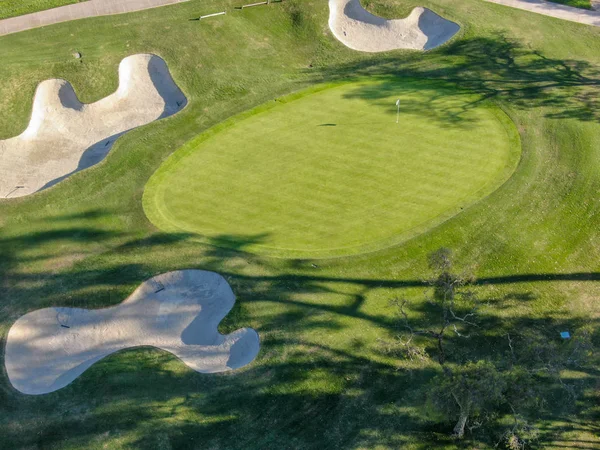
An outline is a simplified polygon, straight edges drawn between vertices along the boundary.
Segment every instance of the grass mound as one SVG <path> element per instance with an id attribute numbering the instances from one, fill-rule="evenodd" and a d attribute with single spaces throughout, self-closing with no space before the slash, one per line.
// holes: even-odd
<path id="1" fill-rule="evenodd" d="M 477 102 L 477 97 L 460 92 L 446 84 L 418 81 L 392 81 L 380 80 L 317 88 L 275 101 L 223 123 L 189 143 L 166 163 L 149 182 L 144 199 L 145 210 L 151 221 L 165 231 L 193 233 L 214 244 L 281 256 L 310 257 L 336 256 L 379 249 L 399 242 L 431 228 L 492 191 L 513 172 L 520 154 L 518 134 L 512 122 L 494 105 Z M 396 99 L 401 101 L 401 112 L 396 123 Z"/>

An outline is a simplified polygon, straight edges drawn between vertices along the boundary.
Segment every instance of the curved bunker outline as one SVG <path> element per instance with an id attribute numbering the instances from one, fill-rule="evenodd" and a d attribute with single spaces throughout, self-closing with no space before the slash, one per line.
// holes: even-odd
<path id="1" fill-rule="evenodd" d="M 192 369 L 201 373 L 213 373 L 227 371 L 243 367 L 255 359 L 260 348 L 258 332 L 250 328 L 239 329 L 227 335 L 218 333 L 218 326 L 235 304 L 235 295 L 226 280 L 218 273 L 200 270 L 179 270 L 158 275 L 144 282 L 118 306 L 92 310 L 77 308 L 55 307 L 37 310 L 20 317 L 12 326 L 7 335 L 5 353 L 5 368 L 12 386 L 24 394 L 38 395 L 55 391 L 68 385 L 96 362 L 113 353 L 130 348 L 149 346 L 159 348 L 171 353 Z"/>
<path id="2" fill-rule="evenodd" d="M 49 188 L 75 173 L 96 165 L 106 157 L 117 139 L 128 131 L 175 114 L 187 106 L 187 99 L 173 79 L 166 63 L 161 57 L 151 54 L 136 54 L 124 58 L 119 65 L 119 86 L 114 93 L 94 103 L 86 104 L 80 102 L 71 83 L 62 79 L 52 79 L 41 82 L 36 89 L 30 121 L 25 131 L 18 136 L 0 141 L 0 198 L 14 198 L 28 195 Z"/>
<path id="3" fill-rule="evenodd" d="M 419 7 L 414 8 L 406 18 L 390 20 L 376 16 L 364 9 L 359 0 L 329 0 L 330 11 L 328 24 L 333 35 L 346 46 L 354 50 L 368 52 L 380 52 L 400 49 L 429 50 L 444 44 L 457 34 L 460 29 L 459 25 L 440 16 L 427 8 Z"/>

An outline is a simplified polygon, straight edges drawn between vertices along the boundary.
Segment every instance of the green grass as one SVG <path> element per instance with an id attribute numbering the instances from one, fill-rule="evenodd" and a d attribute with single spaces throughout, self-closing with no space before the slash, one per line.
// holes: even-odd
<path id="1" fill-rule="evenodd" d="M 583 9 L 592 9 L 591 3 L 590 0 L 548 0 L 552 2 Z"/>
<path id="2" fill-rule="evenodd" d="M 382 249 L 424 232 L 490 193 L 510 176 L 520 157 L 519 137 L 514 125 L 496 105 L 477 102 L 479 98 L 442 83 L 390 80 L 349 83 L 334 87 L 322 87 L 272 101 L 244 115 L 235 117 L 189 143 L 164 165 L 150 181 L 144 199 L 145 209 L 151 221 L 164 231 L 194 233 L 209 243 L 235 247 L 246 242 L 246 250 L 288 257 L 328 257 Z M 396 124 L 396 99 L 401 101 L 401 113 Z"/>
<path id="3" fill-rule="evenodd" d="M 18 16 L 44 10 L 66 5 L 80 2 L 85 0 L 0 0 L 0 19 Z"/>
<path id="4" fill-rule="evenodd" d="M 95 101 L 116 90 L 118 62 L 131 53 L 150 52 L 163 56 L 190 102 L 180 114 L 130 132 L 118 140 L 107 159 L 42 193 L 26 198 L 0 202 L 0 340 L 4 340 L 13 321 L 30 310 L 56 305 L 92 308 L 117 304 L 151 275 L 181 268 L 199 268 L 221 272 L 232 285 L 238 302 L 220 330 L 254 326 L 261 336 L 261 353 L 251 366 L 228 374 L 204 375 L 193 372 L 175 358 L 155 349 L 138 349 L 115 354 L 95 365 L 68 387 L 46 396 L 21 396 L 0 373 L 0 448 L 336 448 L 490 448 L 496 444 L 503 428 L 476 428 L 464 445 L 448 438 L 453 424 L 433 421 L 423 408 L 429 380 L 441 371 L 435 362 L 409 361 L 387 351 L 380 341 L 390 341 L 398 333 L 397 318 L 388 301 L 395 297 L 411 299 L 410 318 L 427 326 L 426 255 L 442 245 L 454 248 L 460 269 L 472 269 L 481 279 L 475 290 L 485 300 L 480 311 L 487 324 L 473 339 L 449 339 L 448 358 L 453 364 L 475 359 L 497 360 L 508 352 L 506 332 L 518 342 L 527 334 L 557 343 L 557 332 L 587 324 L 595 328 L 595 361 L 566 372 L 564 382 L 577 388 L 577 398 L 565 398 L 554 384 L 548 387 L 546 404 L 526 416 L 539 429 L 539 448 L 597 448 L 600 397 L 598 372 L 600 273 L 600 104 L 600 30 L 474 0 L 377 1 L 371 6 L 398 17 L 414 6 L 426 6 L 464 26 L 459 37 L 447 46 L 428 53 L 393 52 L 379 55 L 361 54 L 344 48 L 326 30 L 327 2 L 292 0 L 266 7 L 233 11 L 234 2 L 200 0 L 138 13 L 65 23 L 0 38 L 0 139 L 16 135 L 27 126 L 35 85 L 49 76 L 70 80 L 83 102 Z M 363 79 L 370 76 L 455 84 L 464 92 L 500 106 L 513 120 L 521 137 L 522 157 L 512 176 L 500 188 L 447 221 L 403 243 L 372 253 L 318 261 L 270 257 L 244 252 L 245 241 L 235 250 L 199 242 L 189 233 L 160 231 L 147 220 L 141 203 L 145 186 L 157 169 L 188 142 L 227 119 L 279 97 L 325 83 Z M 227 16 L 199 23 L 187 19 L 229 7 Z M 85 56 L 79 61 L 71 56 L 75 49 Z"/>

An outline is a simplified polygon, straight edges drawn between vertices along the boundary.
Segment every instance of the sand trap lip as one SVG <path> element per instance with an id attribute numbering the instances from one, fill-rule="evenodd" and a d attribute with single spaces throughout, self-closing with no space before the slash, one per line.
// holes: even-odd
<path id="1" fill-rule="evenodd" d="M 20 135 L 0 142 L 0 198 L 11 198 L 25 196 L 49 187 L 77 172 L 92 166 L 104 159 L 119 136 L 130 130 L 176 113 L 186 105 L 187 99 L 173 80 L 166 64 L 160 57 L 148 54 L 137 54 L 123 59 L 119 66 L 119 86 L 116 92 L 103 99 L 91 104 L 84 104 L 79 101 L 71 84 L 64 80 L 57 79 L 47 80 L 39 84 L 35 94 L 31 118 L 27 129 Z"/>
<path id="2" fill-rule="evenodd" d="M 420 7 L 414 8 L 410 15 L 404 19 L 389 20 L 373 15 L 364 9 L 359 0 L 329 0 L 330 13 L 329 18 L 329 27 L 336 38 L 349 48 L 360 51 L 369 52 L 379 52 L 400 49 L 427 50 L 432 49 L 443 44 L 453 37 L 460 29 L 459 25 L 441 17 L 429 9 Z"/>
<path id="3" fill-rule="evenodd" d="M 162 274 L 145 281 L 122 303 L 113 307 L 95 310 L 59 307 L 41 309 L 24 315 L 15 322 L 8 333 L 5 356 L 5 366 L 11 384 L 22 393 L 36 395 L 55 391 L 68 385 L 97 361 L 115 352 L 131 347 L 148 346 L 160 348 L 174 354 L 193 370 L 203 373 L 222 372 L 242 367 L 253 361 L 259 350 L 259 335 L 251 328 L 239 329 L 228 335 L 221 335 L 216 328 L 234 305 L 235 297 L 227 281 L 217 273 L 199 270 L 181 270 Z"/>

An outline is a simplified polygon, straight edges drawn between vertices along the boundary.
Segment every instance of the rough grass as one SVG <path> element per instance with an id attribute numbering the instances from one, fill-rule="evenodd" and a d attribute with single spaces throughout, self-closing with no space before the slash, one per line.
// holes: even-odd
<path id="1" fill-rule="evenodd" d="M 22 313 L 52 305 L 96 307 L 118 304 L 143 280 L 157 273 L 182 268 L 201 268 L 225 274 L 239 301 L 220 330 L 251 326 L 261 334 L 261 353 L 254 364 L 240 371 L 215 376 L 196 374 L 171 356 L 154 349 L 130 350 L 103 360 L 68 387 L 46 396 L 26 397 L 12 389 L 4 374 L 0 379 L 0 446 L 10 448 L 420 448 L 491 447 L 504 429 L 475 430 L 464 445 L 448 438 L 453 423 L 434 423 L 423 409 L 429 379 L 440 371 L 435 362 L 406 361 L 380 344 L 398 334 L 397 319 L 388 299 L 395 297 L 411 298 L 410 318 L 428 324 L 428 303 L 423 301 L 426 254 L 442 245 L 454 248 L 460 268 L 470 268 L 479 276 L 478 293 L 486 300 L 481 311 L 488 325 L 473 340 L 450 339 L 449 361 L 500 358 L 507 350 L 506 332 L 518 337 L 529 333 L 546 340 L 556 340 L 558 331 L 588 324 L 599 330 L 600 266 L 600 185 L 599 30 L 473 0 L 395 1 L 378 3 L 395 15 L 420 3 L 463 25 L 459 39 L 433 52 L 362 55 L 343 48 L 326 30 L 327 4 L 321 1 L 293 1 L 240 11 L 201 24 L 187 19 L 234 5 L 220 0 L 199 0 L 140 13 L 78 21 L 0 38 L 0 137 L 10 137 L 25 129 L 36 83 L 51 76 L 69 79 L 84 102 L 100 99 L 116 89 L 118 62 L 128 54 L 151 51 L 163 57 L 191 103 L 180 114 L 133 131 L 119 140 L 105 161 L 36 196 L 0 203 L 0 339 Z M 498 190 L 445 223 L 402 244 L 372 254 L 318 261 L 268 258 L 243 252 L 195 242 L 185 233 L 159 232 L 145 217 L 141 202 L 145 184 L 171 153 L 213 125 L 272 99 L 314 84 L 372 75 L 449 81 L 504 108 L 518 127 L 523 149 L 521 161 L 511 178 Z M 597 368 L 586 366 L 564 379 L 582 393 L 573 401 L 549 386 L 545 406 L 529 415 L 539 430 L 538 446 L 545 448 L 597 447 L 599 391 Z M 71 57 L 75 48 L 84 55 L 80 61 Z M 596 356 L 600 338 L 595 330 Z"/>
<path id="2" fill-rule="evenodd" d="M 0 19 L 18 16 L 44 10 L 66 5 L 80 2 L 86 0 L 0 0 Z"/>
<path id="3" fill-rule="evenodd" d="M 447 85 L 421 81 L 396 81 L 392 79 L 324 87 L 273 101 L 211 130 L 188 144 L 163 166 L 150 181 L 144 199 L 145 209 L 151 221 L 164 231 L 193 233 L 208 242 L 233 247 L 246 243 L 246 250 L 286 257 L 330 257 L 381 249 L 422 233 L 490 193 L 509 177 L 520 158 L 520 141 L 515 127 L 500 109 Z M 401 101 L 401 113 L 396 124 L 396 99 Z"/>

